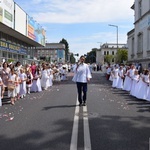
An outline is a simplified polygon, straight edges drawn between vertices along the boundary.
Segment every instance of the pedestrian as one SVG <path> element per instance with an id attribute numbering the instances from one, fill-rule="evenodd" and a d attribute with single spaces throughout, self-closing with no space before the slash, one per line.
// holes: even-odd
<path id="1" fill-rule="evenodd" d="M 75 83 L 76 81 L 78 96 L 79 106 L 82 106 L 82 103 L 84 107 L 86 105 L 87 93 L 87 82 L 91 80 L 89 79 L 92 78 L 92 77 L 89 67 L 85 62 L 84 64 L 85 58 L 84 56 L 81 56 L 79 62 L 76 67 L 75 66 L 74 73 L 75 73 L 73 79 L 72 79 Z"/>

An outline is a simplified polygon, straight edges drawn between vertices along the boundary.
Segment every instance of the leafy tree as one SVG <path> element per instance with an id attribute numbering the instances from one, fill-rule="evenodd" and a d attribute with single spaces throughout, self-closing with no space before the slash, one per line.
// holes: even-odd
<path id="1" fill-rule="evenodd" d="M 127 61 L 128 57 L 128 51 L 124 49 L 119 49 L 116 54 L 116 62 L 119 63 L 123 63 L 123 61 Z"/>
<path id="2" fill-rule="evenodd" d="M 93 48 L 92 51 L 91 51 L 88 53 L 87 53 L 85 62 L 88 63 L 95 63 L 96 61 L 96 52 L 97 48 Z"/>
<path id="3" fill-rule="evenodd" d="M 69 45 L 67 41 L 66 39 L 65 41 L 64 37 L 59 43 L 65 44 L 65 60 L 68 60 L 69 47 Z"/>
<path id="4" fill-rule="evenodd" d="M 113 56 L 114 55 L 105 55 L 104 60 L 106 62 L 110 64 L 112 62 Z"/>
<path id="5" fill-rule="evenodd" d="M 73 54 L 71 54 L 70 57 L 70 61 L 71 63 L 75 63 L 76 61 L 76 59 L 75 59 Z"/>

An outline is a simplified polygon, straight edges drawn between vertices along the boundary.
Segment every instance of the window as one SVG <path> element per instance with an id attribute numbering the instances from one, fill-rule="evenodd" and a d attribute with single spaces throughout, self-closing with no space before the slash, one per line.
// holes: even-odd
<path id="1" fill-rule="evenodd" d="M 138 35 L 138 51 L 136 52 L 143 52 L 143 35 L 144 34 L 140 33 Z"/>
<path id="2" fill-rule="evenodd" d="M 114 55 L 114 51 L 112 51 L 112 55 Z"/>
<path id="3" fill-rule="evenodd" d="M 109 55 L 109 51 L 107 51 L 107 55 Z"/>
<path id="4" fill-rule="evenodd" d="M 134 38 L 132 38 L 132 54 L 134 54 Z"/>
<path id="5" fill-rule="evenodd" d="M 104 51 L 104 55 L 106 55 L 106 51 Z"/>
<path id="6" fill-rule="evenodd" d="M 140 0 L 139 3 L 139 19 L 142 15 L 142 0 Z"/>

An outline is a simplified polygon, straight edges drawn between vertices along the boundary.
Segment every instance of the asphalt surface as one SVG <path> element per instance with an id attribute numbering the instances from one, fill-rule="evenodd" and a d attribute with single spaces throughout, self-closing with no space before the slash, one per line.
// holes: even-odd
<path id="1" fill-rule="evenodd" d="M 71 80 L 73 74 L 69 74 L 68 80 L 61 82 L 55 82 L 53 87 L 40 93 L 32 93 L 24 98 L 16 102 L 15 107 L 6 102 L 7 100 L 3 100 L 3 105 L 0 109 L 0 150 L 62 150 L 69 150 L 70 146 L 75 112 L 76 104 L 77 95 L 76 86 Z M 95 72 L 92 79 L 88 85 L 87 105 L 89 125 L 91 145 L 91 150 L 149 150 L 150 126 L 150 102 L 139 100 L 131 96 L 127 92 L 120 90 L 111 88 L 111 82 L 106 80 L 102 73 L 98 72 Z M 82 107 L 80 107 L 78 137 L 78 150 L 84 150 L 84 140 L 83 131 L 84 127 L 83 122 L 83 115 Z"/>

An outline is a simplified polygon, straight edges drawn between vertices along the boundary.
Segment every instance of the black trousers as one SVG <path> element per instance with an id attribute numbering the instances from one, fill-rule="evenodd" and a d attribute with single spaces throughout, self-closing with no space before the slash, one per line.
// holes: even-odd
<path id="1" fill-rule="evenodd" d="M 87 94 L 87 83 L 77 82 L 76 81 L 78 94 L 78 99 L 79 103 L 81 103 L 83 102 L 81 101 L 86 102 Z"/>

